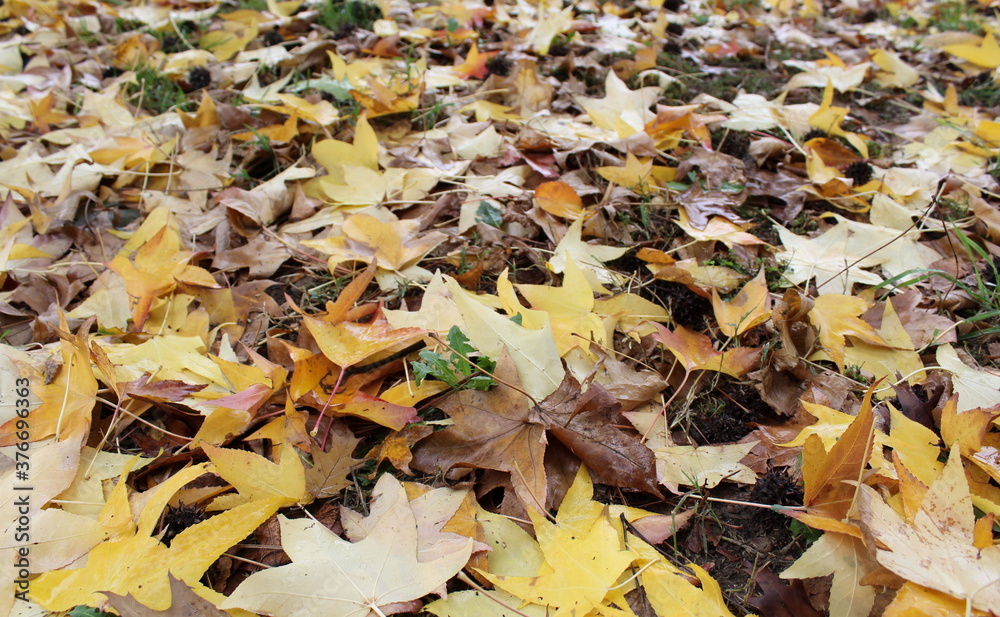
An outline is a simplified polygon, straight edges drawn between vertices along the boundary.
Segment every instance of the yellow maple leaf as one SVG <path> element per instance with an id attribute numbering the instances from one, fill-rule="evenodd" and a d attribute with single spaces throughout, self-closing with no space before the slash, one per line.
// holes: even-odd
<path id="1" fill-rule="evenodd" d="M 936 353 L 936 360 L 939 366 L 950 372 L 954 391 L 959 394 L 958 411 L 962 412 L 979 407 L 989 408 L 997 403 L 997 392 L 1000 387 L 1000 376 L 995 372 L 972 367 L 961 360 L 952 345 L 946 344 L 938 347 Z"/>
<path id="2" fill-rule="evenodd" d="M 854 365 L 871 373 L 876 380 L 887 378 L 892 380 L 898 374 L 913 382 L 922 382 L 925 378 L 922 361 L 914 349 L 912 340 L 905 330 L 891 303 L 885 301 L 881 326 L 875 331 L 879 338 L 883 340 L 884 344 L 874 344 L 869 341 L 848 337 L 852 344 L 844 350 L 844 363 Z"/>
<path id="3" fill-rule="evenodd" d="M 62 364 L 54 379 L 47 383 L 45 377 L 32 368 L 31 382 L 33 391 L 41 400 L 41 404 L 31 410 L 26 419 L 30 426 L 30 441 L 35 442 L 54 436 L 58 439 L 65 439 L 74 434 L 85 433 L 90 429 L 91 413 L 95 405 L 98 388 L 91 365 L 86 333 L 82 331 L 76 337 L 58 342 Z M 0 427 L 0 446 L 9 446 L 27 441 L 17 436 L 23 432 L 17 423 L 25 421 L 15 416 Z M 63 317 L 61 326 L 68 328 Z"/>
<path id="4" fill-rule="evenodd" d="M 292 520 L 279 515 L 282 546 L 291 559 L 291 563 L 253 573 L 219 606 L 225 610 L 239 608 L 274 616 L 308 615 L 364 615 L 391 612 L 378 607 L 407 603 L 433 592 L 458 573 L 468 561 L 473 547 L 473 540 L 446 533 L 446 538 L 459 540 L 434 548 L 418 535 L 419 527 L 416 509 L 408 502 L 403 486 L 390 474 L 383 474 L 374 488 L 376 498 L 370 517 L 351 516 L 344 522 L 355 542 L 346 542 L 317 521 L 306 518 Z M 443 539 L 439 533 L 430 535 L 435 539 Z"/>
<path id="5" fill-rule="evenodd" d="M 239 21 L 243 16 L 236 13 L 226 15 L 227 20 L 223 22 L 221 28 L 207 33 L 199 39 L 199 45 L 213 54 L 218 61 L 223 62 L 231 58 L 246 47 L 248 43 L 258 36 L 258 19 L 244 19 L 245 23 Z M 258 12 L 253 12 L 263 20 L 263 16 Z"/>
<path id="6" fill-rule="evenodd" d="M 349 144 L 339 140 L 324 140 L 317 143 L 312 150 L 312 154 L 316 161 L 326 169 L 329 174 L 334 175 L 337 169 L 348 165 L 365 167 L 374 171 L 379 170 L 378 159 L 378 141 L 377 136 L 364 115 L 358 118 L 355 130 L 353 143 Z"/>
<path id="7" fill-rule="evenodd" d="M 722 301 L 717 291 L 713 288 L 712 305 L 721 331 L 727 336 L 736 336 L 770 319 L 771 305 L 771 299 L 768 290 L 763 267 L 755 277 L 742 288 L 731 301 Z"/>
<path id="8" fill-rule="evenodd" d="M 143 604 L 155 610 L 167 610 L 171 601 L 168 572 L 191 585 L 199 595 L 216 604 L 225 597 L 201 584 L 198 580 L 220 554 L 244 538 L 277 511 L 281 500 L 277 498 L 253 502 L 223 513 L 191 527 L 174 537 L 169 548 L 152 535 L 165 507 L 174 494 L 186 484 L 208 471 L 205 463 L 178 472 L 158 486 L 144 507 L 135 526 L 116 537 L 95 546 L 88 555 L 86 564 L 83 568 L 45 572 L 32 582 L 30 598 L 49 610 L 64 611 L 78 605 L 106 606 L 106 598 L 99 592 L 110 591 L 121 595 L 131 594 Z M 102 514 L 122 511 L 120 501 L 111 499 Z"/>
<path id="9" fill-rule="evenodd" d="M 585 615 L 595 608 L 599 609 L 620 575 L 637 558 L 631 551 L 623 550 L 620 533 L 611 522 L 607 507 L 593 501 L 589 475 L 582 466 L 572 487 L 562 503 L 554 524 L 533 510 L 529 510 L 540 550 L 544 560 L 535 576 L 506 576 L 483 572 L 482 574 L 498 588 L 519 598 L 526 603 L 551 607 L 555 616 Z M 586 494 L 589 487 L 592 495 Z"/>
<path id="10" fill-rule="evenodd" d="M 535 310 L 548 312 L 559 355 L 564 356 L 575 348 L 580 348 L 591 356 L 590 341 L 602 346 L 607 344 L 604 327 L 600 318 L 594 312 L 594 295 L 590 285 L 579 266 L 571 259 L 567 259 L 562 287 L 557 287 L 542 285 L 518 285 L 518 289 Z"/>
<path id="11" fill-rule="evenodd" d="M 514 108 L 485 100 L 479 100 L 463 107 L 458 110 L 459 113 L 464 113 L 473 112 L 477 122 L 484 122 L 488 120 L 492 120 L 496 122 L 510 122 L 518 124 L 522 121 L 521 116 L 515 113 L 512 113 Z"/>
<path id="12" fill-rule="evenodd" d="M 582 269 L 589 282 L 590 281 L 594 291 L 600 293 L 607 293 L 602 284 L 622 285 L 626 279 L 612 270 L 604 266 L 604 262 L 610 261 L 621 257 L 628 249 L 624 247 L 616 247 L 598 244 L 587 243 L 582 240 L 582 233 L 584 217 L 579 217 L 567 228 L 566 232 L 557 245 L 547 265 L 553 272 L 561 273 L 565 271 L 567 261 L 572 260 Z"/>
<path id="13" fill-rule="evenodd" d="M 975 515 L 971 496 L 958 445 L 953 445 L 949 458 L 938 478 L 931 485 L 911 523 L 906 521 L 871 487 L 861 484 L 859 495 L 860 523 L 864 531 L 880 543 L 874 547 L 878 563 L 907 580 L 967 601 L 967 605 L 985 612 L 1000 605 L 1000 546 L 977 547 L 974 543 Z"/>
<path id="14" fill-rule="evenodd" d="M 861 297 L 838 294 L 824 294 L 816 298 L 813 308 L 809 311 L 809 320 L 818 330 L 821 343 L 832 360 L 843 368 L 846 344 L 846 336 L 850 335 L 856 339 L 876 345 L 888 347 L 872 326 L 857 316 L 869 308 L 869 304 Z"/>
<path id="15" fill-rule="evenodd" d="M 330 323 L 321 318 L 303 314 L 303 318 L 310 333 L 325 356 L 342 368 L 354 365 L 374 354 L 411 340 L 424 334 L 424 330 L 419 328 L 392 329 L 381 315 L 376 315 L 372 322 L 365 324 L 349 322 Z"/>
<path id="16" fill-rule="evenodd" d="M 581 198 L 571 186 L 561 181 L 551 181 L 540 184 L 535 190 L 535 201 L 537 205 L 550 214 L 571 220 L 575 220 L 585 214 Z"/>
<path id="17" fill-rule="evenodd" d="M 538 330 L 528 329 L 497 313 L 465 292 L 454 279 L 447 277 L 446 284 L 468 328 L 466 333 L 475 347 L 494 360 L 499 360 L 505 351 L 515 365 L 524 391 L 540 401 L 557 389 L 565 374 L 553 336 L 553 331 L 549 324 Z"/>
<path id="18" fill-rule="evenodd" d="M 941 47 L 943 51 L 967 61 L 977 66 L 989 69 L 994 69 L 1000 66 L 1000 48 L 992 33 L 988 33 L 979 45 L 960 44 L 948 45 Z"/>
<path id="19" fill-rule="evenodd" d="M 253 452 L 217 447 L 203 442 L 201 446 L 214 465 L 218 474 L 238 491 L 239 495 L 224 495 L 215 499 L 208 509 L 213 510 L 227 509 L 261 499 L 270 498 L 278 499 L 281 507 L 310 501 L 306 491 L 304 466 L 294 448 L 289 444 L 282 445 L 280 462 L 276 464 Z"/>
<path id="20" fill-rule="evenodd" d="M 842 533 L 826 532 L 790 567 L 780 574 L 781 578 L 809 578 L 833 575 L 830 602 L 830 617 L 867 617 L 874 603 L 875 595 L 874 587 L 860 584 L 862 577 L 877 568 L 877 564 L 870 558 L 863 542 L 859 539 Z"/>
<path id="21" fill-rule="evenodd" d="M 834 89 L 832 84 L 828 80 L 820 107 L 809 119 L 809 125 L 835 136 L 843 137 L 860 152 L 863 158 L 868 158 L 867 142 L 860 136 L 855 133 L 845 131 L 840 127 L 847 115 L 849 109 L 832 105 Z"/>
<path id="22" fill-rule="evenodd" d="M 331 272 L 341 263 L 352 261 L 370 263 L 377 261 L 380 281 L 386 270 L 405 276 L 408 271 L 415 273 L 416 263 L 447 238 L 445 234 L 436 231 L 419 233 L 419 220 L 397 220 L 390 214 L 384 217 L 391 220 L 385 221 L 363 212 L 346 218 L 341 228 L 342 235 L 314 241 L 306 241 L 301 244 L 328 254 L 328 264 Z"/>
<path id="23" fill-rule="evenodd" d="M 657 116 L 649 109 L 659 95 L 659 87 L 651 86 L 630 90 L 614 71 L 608 71 L 605 83 L 605 97 L 601 99 L 580 97 L 579 103 L 595 125 L 621 138 L 643 131 L 646 125 Z"/>
<path id="24" fill-rule="evenodd" d="M 651 158 L 641 162 L 629 151 L 624 166 L 607 166 L 595 168 L 597 173 L 610 182 L 632 190 L 641 190 L 647 183 L 653 166 Z"/>

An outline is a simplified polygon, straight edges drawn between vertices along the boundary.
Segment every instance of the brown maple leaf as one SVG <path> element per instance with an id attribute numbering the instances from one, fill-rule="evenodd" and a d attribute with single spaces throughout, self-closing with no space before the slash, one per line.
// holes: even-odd
<path id="1" fill-rule="evenodd" d="M 494 376 L 500 384 L 489 392 L 469 391 L 457 392 L 444 401 L 441 407 L 454 421 L 454 425 L 421 441 L 414 450 L 413 467 L 428 472 L 444 472 L 455 467 L 488 469 L 509 473 L 515 493 L 525 506 L 539 510 L 546 509 L 547 480 L 544 461 L 548 432 L 612 484 L 660 494 L 656 486 L 655 460 L 651 452 L 636 438 L 615 428 L 612 422 L 619 408 L 618 401 L 597 384 L 592 384 L 585 394 L 575 379 L 567 374 L 558 389 L 537 405 L 518 388 L 517 371 L 505 353 L 499 361 Z"/>

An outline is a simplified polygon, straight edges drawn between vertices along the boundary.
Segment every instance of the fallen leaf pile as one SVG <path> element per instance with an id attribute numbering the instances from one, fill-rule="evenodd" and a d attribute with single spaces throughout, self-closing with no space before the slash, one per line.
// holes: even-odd
<path id="1" fill-rule="evenodd" d="M 642 0 L 638 2 L 326 0 L 13 0 L 0 4 L 0 472 L 5 526 L 0 552 L 16 576 L 4 578 L 0 614 L 355 616 L 428 613 L 439 616 L 990 616 L 1000 610 L 1000 115 L 999 1 Z"/>

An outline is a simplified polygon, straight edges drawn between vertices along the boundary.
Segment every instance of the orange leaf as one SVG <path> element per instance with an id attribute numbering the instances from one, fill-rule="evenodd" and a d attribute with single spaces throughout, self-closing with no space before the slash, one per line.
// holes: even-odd
<path id="1" fill-rule="evenodd" d="M 584 212 L 581 198 L 571 186 L 561 181 L 552 181 L 540 184 L 535 191 L 535 198 L 539 207 L 553 215 L 572 220 L 579 218 Z"/>
<path id="2" fill-rule="evenodd" d="M 408 341 L 425 333 L 422 328 L 409 328 L 393 329 L 379 312 L 371 323 L 365 324 L 346 322 L 334 324 L 309 315 L 303 315 L 307 328 L 325 356 L 341 367 L 351 366 L 379 352 L 387 350 L 400 343 Z"/>
<path id="3" fill-rule="evenodd" d="M 992 424 L 993 419 L 1000 415 L 998 411 L 979 408 L 958 412 L 957 407 L 958 397 L 953 395 L 945 404 L 941 413 L 941 435 L 946 446 L 950 447 L 957 442 L 963 456 L 970 457 L 982 449 L 984 439 Z"/>
<path id="4" fill-rule="evenodd" d="M 379 398 L 357 391 L 353 396 L 351 402 L 335 407 L 331 405 L 331 410 L 339 414 L 360 417 L 397 431 L 402 430 L 407 424 L 417 421 L 419 417 L 415 408 L 394 404 Z"/>
<path id="5" fill-rule="evenodd" d="M 487 62 L 499 53 L 498 51 L 484 53 L 480 53 L 478 49 L 477 45 L 474 41 L 464 62 L 455 66 L 454 70 L 458 75 L 464 79 L 474 78 L 479 79 L 484 79 L 489 72 L 486 66 Z"/>
<path id="6" fill-rule="evenodd" d="M 711 339 L 704 335 L 688 330 L 679 324 L 673 332 L 660 325 L 653 323 L 657 330 L 652 337 L 671 351 L 687 372 L 694 370 L 712 370 L 739 377 L 749 371 L 759 360 L 760 350 L 755 348 L 739 347 L 721 353 L 713 349 Z"/>
<path id="7" fill-rule="evenodd" d="M 872 385 L 865 394 L 859 413 L 830 450 L 826 452 L 818 435 L 810 435 L 804 446 L 802 470 L 805 487 L 804 502 L 811 512 L 839 520 L 847 517 L 859 487 L 846 482 L 860 482 L 863 471 L 871 455 L 874 442 L 874 416 L 872 411 L 871 398 L 876 385 Z"/>

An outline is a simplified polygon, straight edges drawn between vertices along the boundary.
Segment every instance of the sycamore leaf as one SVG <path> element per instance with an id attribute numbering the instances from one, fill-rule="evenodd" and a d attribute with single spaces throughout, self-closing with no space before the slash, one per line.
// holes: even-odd
<path id="1" fill-rule="evenodd" d="M 724 480 L 753 485 L 758 476 L 751 469 L 740 462 L 758 442 L 754 441 L 746 443 L 705 446 L 667 446 L 653 450 L 657 460 L 657 475 L 661 483 L 675 492 L 678 485 L 712 488 Z"/>
<path id="2" fill-rule="evenodd" d="M 907 88 L 917 83 L 921 76 L 919 71 L 903 61 L 896 52 L 884 49 L 876 49 L 872 52 L 872 61 L 882 70 L 877 72 L 874 80 L 883 87 L 890 87 Z"/>
<path id="3" fill-rule="evenodd" d="M 314 520 L 308 518 L 294 519 L 279 516 L 282 547 L 293 563 L 253 573 L 219 606 L 223 609 L 240 608 L 277 617 L 323 614 L 333 617 L 359 617 L 382 612 L 379 607 L 416 600 L 436 590 L 459 571 L 467 562 L 472 550 L 471 538 L 458 549 L 430 561 L 418 561 L 418 538 L 414 514 L 398 481 L 389 474 L 383 474 L 377 486 L 389 502 L 363 539 L 354 543 L 343 540 Z M 386 484 L 393 485 L 392 490 L 387 489 Z"/>
<path id="4" fill-rule="evenodd" d="M 377 136 L 364 115 L 358 118 L 354 134 L 354 140 L 352 144 L 337 140 L 325 140 L 317 142 L 313 148 L 312 153 L 318 163 L 326 169 L 329 174 L 336 174 L 338 168 L 350 165 L 364 167 L 374 171 L 379 170 L 378 157 L 378 143 Z"/>
<path id="5" fill-rule="evenodd" d="M 464 327 L 464 321 L 441 272 L 436 271 L 424 291 L 419 311 L 387 310 L 382 311 L 392 328 L 422 328 L 441 335 L 445 334 L 454 326 Z"/>
<path id="6" fill-rule="evenodd" d="M 620 406 L 617 400 L 598 383 L 591 383 L 584 393 L 581 389 L 581 384 L 568 372 L 560 387 L 536 407 L 549 433 L 579 457 L 590 468 L 599 470 L 603 479 L 612 485 L 631 488 L 655 494 L 659 491 L 655 481 L 656 469 L 652 453 L 638 438 L 615 428 L 614 423 Z"/>
<path id="7" fill-rule="evenodd" d="M 827 450 L 831 449 L 841 438 L 844 432 L 854 421 L 856 417 L 819 404 L 801 401 L 804 411 L 816 418 L 817 423 L 803 427 L 795 438 L 785 443 L 779 444 L 784 447 L 801 447 L 811 435 L 817 435 L 822 441 L 823 447 Z M 884 433 L 876 431 L 876 442 L 881 445 L 884 438 Z"/>
<path id="8" fill-rule="evenodd" d="M 444 487 L 432 489 L 423 484 L 386 481 L 379 480 L 372 492 L 372 503 L 367 517 L 344 506 L 340 506 L 340 514 L 346 537 L 353 542 L 358 542 L 377 532 L 380 521 L 387 514 L 392 515 L 399 502 L 407 503 L 415 521 L 417 536 L 417 560 L 422 564 L 466 550 L 469 539 L 476 534 L 474 499 L 469 491 Z"/>
<path id="9" fill-rule="evenodd" d="M 215 465 L 218 474 L 239 491 L 239 495 L 225 495 L 215 499 L 209 509 L 222 509 L 264 498 L 278 498 L 282 506 L 291 505 L 300 501 L 307 496 L 305 490 L 305 477 L 302 463 L 294 448 L 286 443 L 281 449 L 281 460 L 277 465 L 256 453 L 217 447 L 204 443 L 202 448 Z"/>
<path id="10" fill-rule="evenodd" d="M 62 360 L 55 378 L 49 382 L 41 375 L 31 375 L 32 390 L 42 402 L 30 412 L 27 418 L 30 428 L 30 441 L 38 441 L 53 436 L 59 439 L 65 439 L 74 434 L 87 433 L 91 423 L 91 413 L 95 405 L 98 387 L 90 361 L 86 332 L 82 331 L 70 340 L 60 340 L 59 347 Z M 23 419 L 14 416 L 0 427 L 0 447 L 26 442 L 17 435 L 24 428 L 18 426 L 18 421 Z"/>
<path id="11" fill-rule="evenodd" d="M 721 331 L 727 336 L 736 336 L 768 320 L 771 315 L 771 299 L 768 290 L 763 267 L 755 277 L 742 288 L 732 300 L 725 302 L 721 300 L 717 291 L 713 288 L 712 305 Z"/>
<path id="12" fill-rule="evenodd" d="M 946 447 L 951 447 L 957 444 L 962 455 L 969 457 L 978 452 L 983 448 L 986 435 L 991 429 L 993 421 L 1000 413 L 996 408 L 990 409 L 978 408 L 959 411 L 958 405 L 961 395 L 954 395 L 946 401 L 941 412 L 941 437 Z"/>
<path id="13" fill-rule="evenodd" d="M 349 415 L 366 419 L 394 430 L 402 430 L 408 423 L 417 421 L 419 417 L 414 407 L 395 404 L 386 400 L 358 391 L 346 397 L 338 397 L 332 411 L 339 415 Z"/>
<path id="14" fill-rule="evenodd" d="M 540 56 L 546 56 L 554 38 L 569 24 L 572 18 L 573 6 L 567 6 L 564 10 L 552 12 L 539 19 L 527 38 L 527 42 L 533 51 Z"/>
<path id="15" fill-rule="evenodd" d="M 953 388 L 959 394 L 958 407 L 959 412 L 982 407 L 991 407 L 997 403 L 998 391 L 1000 391 L 1000 376 L 993 372 L 971 367 L 961 360 L 953 347 L 949 343 L 938 347 L 936 353 L 937 364 L 951 373 Z"/>
<path id="16" fill-rule="evenodd" d="M 998 44 L 992 33 L 987 33 L 980 45 L 959 44 L 949 45 L 945 45 L 942 50 L 969 62 L 977 66 L 989 69 L 994 69 L 1000 66 L 1000 44 Z"/>
<path id="17" fill-rule="evenodd" d="M 545 557 L 535 538 L 508 517 L 488 512 L 480 508 L 476 515 L 477 520 L 481 523 L 486 543 L 492 548 L 487 555 L 489 570 L 493 574 L 507 576 L 535 576 L 542 567 Z"/>
<path id="18" fill-rule="evenodd" d="M 833 294 L 823 294 L 815 299 L 815 304 L 808 314 L 810 321 L 818 331 L 820 341 L 829 356 L 841 367 L 844 363 L 846 340 L 848 335 L 870 344 L 887 346 L 882 339 L 868 323 L 857 317 L 870 307 L 865 300 L 856 296 Z"/>
<path id="19" fill-rule="evenodd" d="M 192 586 L 201 597 L 217 602 L 223 596 L 198 583 L 199 579 L 224 551 L 243 539 L 276 512 L 281 502 L 281 498 L 270 498 L 241 505 L 188 528 L 173 538 L 169 548 L 150 535 L 168 500 L 182 486 L 206 471 L 202 464 L 176 474 L 159 486 L 140 516 L 138 528 L 134 532 L 100 543 L 90 551 L 85 566 L 78 569 L 49 571 L 34 580 L 31 589 L 31 599 L 50 610 L 65 611 L 81 604 L 103 606 L 107 601 L 99 592 L 110 591 L 119 594 L 130 594 L 144 605 L 157 610 L 169 608 L 171 601 L 168 572 Z"/>
<path id="20" fill-rule="evenodd" d="M 920 236 L 918 230 L 898 229 L 850 220 L 834 213 L 837 223 L 846 225 L 851 232 L 846 247 L 848 253 L 862 255 L 870 254 L 872 258 L 881 260 L 881 266 L 886 276 L 895 277 L 909 270 L 928 268 L 942 257 L 936 250 L 919 242 Z"/>
<path id="21" fill-rule="evenodd" d="M 619 533 L 611 524 L 606 513 L 596 519 L 587 531 L 563 531 L 534 512 L 530 513 L 546 561 L 538 575 L 533 577 L 500 576 L 483 573 L 494 585 L 526 602 L 552 607 L 554 617 L 567 617 L 586 614 L 600 605 L 619 577 L 635 558 L 630 552 L 621 550 Z"/>
<path id="22" fill-rule="evenodd" d="M 848 535 L 832 532 L 826 532 L 794 563 L 779 576 L 784 579 L 795 579 L 819 577 L 834 574 L 830 596 L 830 617 L 867 617 L 872 609 L 875 597 L 875 587 L 861 584 L 861 579 L 876 568 L 862 541 Z"/>
<path id="23" fill-rule="evenodd" d="M 596 608 L 600 608 L 619 576 L 637 556 L 630 551 L 623 549 L 620 531 L 612 524 L 607 507 L 592 501 L 592 486 L 586 469 L 582 466 L 573 485 L 562 502 L 554 524 L 535 511 L 529 510 L 540 550 L 545 559 L 536 574 L 524 576 L 502 575 L 482 572 L 496 587 L 521 599 L 524 603 L 550 607 L 554 616 L 584 615 Z"/>
<path id="24" fill-rule="evenodd" d="M 735 245 L 747 246 L 760 245 L 768 244 L 752 234 L 748 233 L 739 225 L 721 216 L 714 216 L 709 219 L 704 229 L 699 229 L 692 225 L 689 217 L 685 209 L 679 209 L 679 220 L 674 222 L 689 236 L 698 241 L 719 241 L 731 248 Z"/>
<path id="25" fill-rule="evenodd" d="M 670 321 L 670 313 L 660 305 L 633 293 L 621 293 L 608 298 L 595 300 L 594 312 L 601 316 L 607 330 L 606 336 L 608 340 L 612 339 L 615 328 L 636 339 L 651 333 L 655 330 L 646 322 L 655 321 Z"/>
<path id="26" fill-rule="evenodd" d="M 873 257 L 864 253 L 852 253 L 848 247 L 850 231 L 846 224 L 839 223 L 819 236 L 809 239 L 797 235 L 780 226 L 776 226 L 785 250 L 774 255 L 777 260 L 789 262 L 785 275 L 792 284 L 802 284 L 814 278 L 821 294 L 849 294 L 855 282 L 876 286 L 883 280 L 880 276 L 862 269 L 882 264 L 884 259 Z"/>
<path id="27" fill-rule="evenodd" d="M 827 81 L 821 106 L 809 119 L 810 126 L 826 132 L 834 136 L 839 136 L 845 139 L 860 152 L 862 157 L 867 158 L 868 154 L 867 144 L 862 137 L 854 133 L 845 131 L 840 127 L 847 115 L 849 109 L 832 105 L 834 87 L 832 81 Z M 860 75 L 864 74 L 865 70 L 861 70 Z M 867 70 L 867 63 L 863 63 L 865 68 Z M 794 76 L 792 82 L 796 81 Z"/>
<path id="28" fill-rule="evenodd" d="M 468 328 L 467 334 L 474 347 L 497 362 L 505 349 L 516 367 L 519 379 L 526 392 L 537 400 L 543 399 L 555 390 L 563 380 L 564 370 L 560 361 L 551 326 L 547 324 L 540 330 L 529 330 L 502 316 L 468 296 L 455 280 L 449 277 L 446 282 Z"/>
<path id="29" fill-rule="evenodd" d="M 213 53 L 219 62 L 228 60 L 245 48 L 248 43 L 258 36 L 258 26 L 255 20 L 248 24 L 235 21 L 224 21 L 221 29 L 209 32 L 199 39 L 199 46 Z"/>
<path id="30" fill-rule="evenodd" d="M 399 431 L 392 433 L 385 438 L 380 446 L 369 452 L 367 458 L 376 460 L 379 465 L 386 460 L 394 467 L 407 475 L 415 475 L 409 466 L 413 459 L 412 448 L 416 443 L 434 433 L 433 427 L 412 424 Z"/>
<path id="31" fill-rule="evenodd" d="M 481 99 L 465 106 L 458 110 L 461 113 L 473 112 L 477 122 L 483 122 L 488 120 L 492 120 L 498 122 L 506 122 L 519 123 L 521 117 L 517 114 L 512 112 L 513 108 Z"/>
<path id="32" fill-rule="evenodd" d="M 640 578 L 645 593 L 657 615 L 665 615 L 689 617 L 734 617 L 726 605 L 719 583 L 706 571 L 696 564 L 690 563 L 685 566 L 697 576 L 697 584 L 693 584 L 689 576 L 663 558 L 656 555 L 653 548 L 640 541 L 636 551 L 648 558 L 658 557 L 658 561 L 654 561 L 652 566 L 645 570 Z"/>
<path id="33" fill-rule="evenodd" d="M 561 181 L 552 181 L 540 184 L 535 190 L 535 200 L 539 207 L 553 215 L 572 220 L 579 218 L 585 214 L 581 198 L 571 186 Z"/>
<path id="34" fill-rule="evenodd" d="M 168 573 L 171 601 L 170 608 L 166 610 L 154 610 L 140 603 L 131 595 L 122 596 L 108 591 L 101 592 L 108 597 L 108 602 L 119 614 L 131 617 L 227 617 L 227 613 L 216 608 L 214 604 L 196 594 L 188 584 L 176 577 L 172 573 Z"/>
<path id="35" fill-rule="evenodd" d="M 488 75 L 489 71 L 486 65 L 488 61 L 499 53 L 499 51 L 487 52 L 479 52 L 476 42 L 473 43 L 465 59 L 461 64 L 456 65 L 453 69 L 456 74 L 464 79 L 474 78 L 477 79 L 483 79 Z"/>
<path id="36" fill-rule="evenodd" d="M 951 615 L 966 615 L 966 602 L 947 594 L 906 581 L 896 593 L 890 605 L 885 608 L 884 617 L 943 617 Z M 972 610 L 971 615 L 977 617 L 986 617 L 988 613 Z"/>
<path id="37" fill-rule="evenodd" d="M 874 385 L 866 393 L 858 414 L 830 450 L 826 451 L 819 436 L 811 435 L 806 439 L 803 452 L 804 503 L 813 514 L 819 514 L 839 521 L 846 517 L 853 506 L 862 472 L 867 465 L 874 446 L 874 418 L 871 402 Z"/>
<path id="38" fill-rule="evenodd" d="M 597 282 L 605 284 L 619 285 L 623 282 L 624 278 L 605 266 L 604 262 L 611 261 L 620 257 L 629 250 L 624 247 L 615 247 L 583 242 L 582 235 L 583 217 L 578 217 L 567 229 L 565 234 L 557 245 L 551 258 L 548 263 L 549 268 L 558 273 L 564 272 L 568 261 L 572 260 L 583 269 L 589 280 L 596 278 Z"/>
<path id="39" fill-rule="evenodd" d="M 943 466 L 938 460 L 940 454 L 939 437 L 925 426 L 909 418 L 889 404 L 891 427 L 889 436 L 884 443 L 893 449 L 894 455 L 918 480 L 928 486 L 936 479 Z M 942 424 L 947 424 L 948 403 L 942 413 Z"/>
<path id="40" fill-rule="evenodd" d="M 902 324 L 891 302 L 884 302 L 882 308 L 882 322 L 876 333 L 885 343 L 881 345 L 875 345 L 860 339 L 849 337 L 852 345 L 844 350 L 844 362 L 849 365 L 855 365 L 872 374 L 876 380 L 887 379 L 894 379 L 897 374 L 906 376 L 907 381 L 913 383 L 924 380 L 923 362 L 915 351 L 912 340 Z"/>
<path id="41" fill-rule="evenodd" d="M 316 499 L 331 497 L 353 484 L 347 477 L 354 468 L 361 465 L 364 461 L 351 457 L 360 439 L 356 438 L 344 424 L 337 422 L 328 437 L 328 448 L 324 451 L 315 441 L 312 445 L 311 453 L 312 465 L 305 468 L 305 479 L 306 489 Z"/>
<path id="42" fill-rule="evenodd" d="M 1000 606 L 1000 546 L 977 548 L 974 544 L 975 515 L 967 481 L 958 447 L 953 446 L 948 461 L 940 475 L 930 487 L 911 523 L 907 523 L 872 487 L 862 486 L 859 495 L 859 506 L 862 528 L 885 548 L 874 548 L 879 563 L 908 581 L 969 601 L 972 607 L 984 611 Z"/>
<path id="43" fill-rule="evenodd" d="M 446 471 L 456 466 L 490 469 L 509 473 L 516 494 L 528 509 L 544 509 L 547 489 L 546 473 L 543 461 L 545 449 L 545 428 L 532 408 L 530 399 L 514 388 L 519 381 L 512 359 L 504 353 L 498 360 L 494 375 L 499 384 L 488 392 L 465 390 L 454 393 L 438 405 L 454 421 L 454 425 L 421 441 L 413 451 L 412 467 L 427 471 Z"/>
<path id="44" fill-rule="evenodd" d="M 652 159 L 641 161 L 629 152 L 624 166 L 608 166 L 598 167 L 593 170 L 610 182 L 631 190 L 642 190 L 649 181 L 653 166 Z M 609 75 L 613 75 L 613 71 L 609 71 Z"/>
<path id="45" fill-rule="evenodd" d="M 342 235 L 334 236 L 324 240 L 306 241 L 302 244 L 330 255 L 328 261 L 331 271 L 342 262 L 359 261 L 369 264 L 377 260 L 379 268 L 399 272 L 413 265 L 447 237 L 441 232 L 420 233 L 418 220 L 394 220 L 386 222 L 368 214 L 360 213 L 347 218 L 342 225 Z"/>
<path id="46" fill-rule="evenodd" d="M 865 62 L 849 67 L 839 58 L 827 51 L 827 59 L 816 61 L 786 60 L 785 64 L 798 68 L 804 71 L 793 76 L 786 86 L 786 90 L 804 87 L 829 87 L 840 92 L 846 92 L 860 85 L 865 79 L 870 63 Z"/>
<path id="47" fill-rule="evenodd" d="M 489 597 L 482 592 L 470 590 L 449 593 L 447 597 L 426 605 L 423 610 L 439 617 L 467 617 L 471 615 L 478 617 L 508 617 L 512 616 L 510 606 L 517 607 L 518 614 L 530 617 L 549 617 L 549 608 L 538 604 L 529 604 L 521 607 L 522 601 L 518 597 L 500 589 L 495 589 L 488 592 Z"/>
<path id="48" fill-rule="evenodd" d="M 738 347 L 721 353 L 713 349 L 711 339 L 707 336 L 689 330 L 679 325 L 672 332 L 656 322 L 653 338 L 669 350 L 681 364 L 687 372 L 695 370 L 711 370 L 721 372 L 738 378 L 750 371 L 760 361 L 760 348 Z"/>
<path id="49" fill-rule="evenodd" d="M 331 324 L 326 320 L 308 315 L 303 315 L 303 319 L 310 333 L 325 356 L 339 366 L 346 367 L 354 365 L 376 353 L 384 351 L 423 335 L 424 331 L 418 328 L 393 329 L 381 315 L 377 315 L 370 323 L 363 324 L 345 321 Z"/>
<path id="50" fill-rule="evenodd" d="M 591 356 L 590 347 L 591 342 L 601 346 L 607 345 L 604 326 L 599 317 L 593 313 L 594 305 L 593 291 L 582 271 L 571 258 L 566 263 L 562 287 L 542 285 L 517 285 L 518 290 L 530 302 L 532 309 L 544 311 L 548 314 L 553 334 L 560 356 L 566 356 L 573 348 L 580 348 Z"/>
<path id="51" fill-rule="evenodd" d="M 597 126 L 608 131 L 616 132 L 618 136 L 623 138 L 642 131 L 647 123 L 653 120 L 656 116 L 650 108 L 659 95 L 659 87 L 651 86 L 630 90 L 614 71 L 608 71 L 605 83 L 605 97 L 602 99 L 579 97 L 579 104 Z"/>

